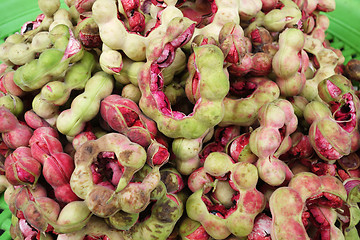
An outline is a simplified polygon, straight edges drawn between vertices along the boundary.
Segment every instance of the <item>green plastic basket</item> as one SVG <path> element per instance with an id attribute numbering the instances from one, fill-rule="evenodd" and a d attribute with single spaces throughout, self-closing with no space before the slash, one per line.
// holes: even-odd
<path id="1" fill-rule="evenodd" d="M 360 23 L 359 25 L 360 17 L 359 13 L 360 5 L 360 0 L 336 0 L 336 10 L 328 13 L 323 13 L 328 17 L 330 21 L 330 25 L 327 31 L 327 39 L 331 42 L 331 46 L 337 49 L 341 50 L 345 58 L 345 64 L 352 59 L 360 59 Z"/>
<path id="2" fill-rule="evenodd" d="M 0 199 L 0 240 L 10 240 L 11 238 L 9 230 L 10 229 L 11 221 L 11 217 L 12 213 L 10 211 L 7 204 L 5 203 L 3 194 L 1 194 Z"/>
<path id="3" fill-rule="evenodd" d="M 360 16 L 358 12 L 360 8 L 360 0 L 336 0 L 336 10 L 329 13 L 322 13 L 329 17 L 330 21 L 330 25 L 327 31 L 327 38 L 330 42 L 332 47 L 342 50 L 346 63 L 351 59 L 360 59 L 360 24 L 357 23 L 360 21 Z M 25 22 L 34 20 L 41 12 L 38 7 L 37 1 L 33 0 L 0 0 L 0 44 L 3 43 L 6 37 L 20 30 L 20 28 Z M 0 194 L 0 240 L 10 240 L 11 238 L 9 230 L 11 223 L 11 213 L 6 203 L 5 203 L 3 194 Z M 65 8 L 67 7 L 63 0 L 61 0 L 61 7 Z M 24 10 L 20 11 L 19 12 L 19 8 Z"/>
<path id="4" fill-rule="evenodd" d="M 1 18 L 0 19 L 0 44 L 3 43 L 5 38 L 10 35 L 20 30 L 21 26 L 26 22 L 35 20 L 37 16 L 41 13 L 41 11 L 38 6 L 38 1 L 34 0 L 0 0 L 0 7 L 1 5 L 0 14 Z M 67 7 L 63 0 L 61 0 L 61 7 L 63 8 Z M 19 11 L 20 8 L 23 11 Z"/>

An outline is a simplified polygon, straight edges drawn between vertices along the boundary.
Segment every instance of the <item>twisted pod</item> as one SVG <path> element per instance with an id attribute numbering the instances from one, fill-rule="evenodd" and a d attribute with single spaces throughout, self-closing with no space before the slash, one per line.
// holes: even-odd
<path id="1" fill-rule="evenodd" d="M 145 149 L 139 145 L 130 141 L 126 136 L 118 133 L 109 133 L 96 140 L 87 141 L 79 147 L 75 154 L 75 169 L 71 177 L 70 185 L 73 190 L 80 198 L 85 199 L 85 203 L 94 214 L 101 217 L 108 217 L 121 210 L 131 213 L 137 213 L 145 209 L 149 203 L 151 191 L 155 188 L 160 180 L 160 176 L 159 169 L 156 167 L 147 175 L 141 183 L 132 183 L 130 182 L 135 172 L 141 169 L 146 162 L 147 157 Z M 124 168 L 120 176 L 117 186 L 115 190 L 95 183 L 93 178 L 97 176 L 92 171 L 92 164 L 96 162 L 98 154 L 102 152 L 112 152 L 115 154 L 117 163 Z M 120 174 L 115 172 L 113 174 Z"/>
<path id="2" fill-rule="evenodd" d="M 139 79 L 139 85 L 142 95 L 139 104 L 140 107 L 146 115 L 155 121 L 160 132 L 169 137 L 174 138 L 184 137 L 185 138 L 198 138 L 209 128 L 213 127 L 221 121 L 224 113 L 223 105 L 222 101 L 229 89 L 229 82 L 222 68 L 223 60 L 223 55 L 220 49 L 213 45 L 206 45 L 195 48 L 194 53 L 190 56 L 188 66 L 190 74 L 187 83 L 193 91 L 189 96 L 193 99 L 196 98 L 196 102 L 194 108 L 193 113 L 187 116 L 184 113 L 172 110 L 169 102 L 166 96 L 162 90 L 163 84 L 161 74 L 161 69 L 170 65 L 173 59 L 174 49 L 180 47 L 189 40 L 193 32 L 194 26 L 191 21 L 181 18 L 176 18 L 170 23 L 165 35 L 161 41 L 153 44 L 153 50 L 149 55 L 148 59 L 141 72 Z"/>

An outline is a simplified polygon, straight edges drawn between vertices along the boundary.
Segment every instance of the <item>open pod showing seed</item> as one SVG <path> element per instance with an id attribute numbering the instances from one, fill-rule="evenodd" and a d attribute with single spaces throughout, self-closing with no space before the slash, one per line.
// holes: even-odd
<path id="1" fill-rule="evenodd" d="M 145 209 L 149 202 L 150 198 L 150 194 L 160 181 L 159 167 L 154 167 L 142 182 L 131 182 L 133 175 L 143 167 L 146 162 L 147 157 L 145 149 L 138 144 L 132 142 L 125 136 L 119 133 L 109 133 L 96 140 L 87 141 L 76 151 L 74 159 L 75 163 L 75 169 L 71 177 L 70 184 L 74 192 L 82 199 L 84 199 L 90 210 L 96 215 L 102 217 L 108 217 L 121 210 L 130 213 L 138 213 Z M 103 171 L 97 163 L 102 158 L 105 162 L 105 167 L 108 166 L 112 171 L 110 182 L 102 180 L 108 177 L 103 175 L 108 171 Z M 116 182 L 113 178 L 117 178 Z"/>
<path id="2" fill-rule="evenodd" d="M 256 120 L 258 116 L 258 112 L 261 107 L 265 104 L 270 102 L 278 98 L 280 94 L 279 88 L 274 82 L 269 79 L 265 77 L 251 77 L 253 78 L 241 79 L 235 80 L 230 82 L 230 88 L 229 92 L 230 94 L 226 97 L 224 99 L 225 114 L 219 125 L 224 126 L 234 124 L 232 125 L 248 126 L 252 125 Z"/>
<path id="3" fill-rule="evenodd" d="M 144 147 L 148 147 L 156 135 L 157 134 L 157 130 L 155 122 L 148 118 L 142 113 L 137 104 L 133 101 L 129 99 L 114 94 L 107 97 L 101 101 L 100 112 L 102 117 L 112 129 L 127 136 L 131 141 L 139 144 Z"/>
<path id="4" fill-rule="evenodd" d="M 341 207 L 347 196 L 346 190 L 342 184 L 337 178 L 328 175 L 320 177 L 310 172 L 303 172 L 294 176 L 287 187 L 281 187 L 276 189 L 271 196 L 269 203 L 272 216 L 272 224 L 271 235 L 272 239 L 311 239 L 307 232 L 308 218 L 312 217 L 316 220 L 309 227 L 315 228 L 315 236 L 327 237 L 327 239 L 344 239 L 342 232 L 335 225 L 337 215 L 333 210 Z M 304 216 L 304 211 L 307 212 Z"/>
<path id="5" fill-rule="evenodd" d="M 172 110 L 170 103 L 163 90 L 162 69 L 169 67 L 173 61 L 176 49 L 182 46 L 190 40 L 194 30 L 194 24 L 182 18 L 174 18 L 169 25 L 163 38 L 157 41 L 153 41 L 147 55 L 148 59 L 143 67 L 139 77 L 139 85 L 142 95 L 139 104 L 142 111 L 149 117 L 155 121 L 160 132 L 169 137 L 174 138 L 199 138 L 207 129 L 211 128 L 220 122 L 224 114 L 224 110 L 222 101 L 229 89 L 229 82 L 223 70 L 223 54 L 219 48 L 209 44 L 194 48 L 194 53 L 189 57 L 188 67 L 190 74 L 186 84 L 190 91 L 185 90 L 189 99 L 194 99 L 195 105 L 191 114 L 187 115 L 182 112 Z"/>
<path id="6" fill-rule="evenodd" d="M 245 237 L 252 231 L 255 217 L 259 213 L 265 208 L 265 197 L 256 188 L 258 177 L 257 170 L 255 166 L 249 163 L 241 162 L 237 163 L 233 163 L 230 156 L 224 153 L 214 152 L 207 157 L 204 164 L 204 168 L 206 173 L 218 179 L 193 193 L 188 199 L 186 203 L 186 208 L 188 217 L 195 221 L 200 222 L 208 234 L 212 237 L 218 239 L 224 239 L 232 234 L 238 237 Z M 209 186 L 214 186 L 215 191 L 223 191 L 218 195 L 210 198 L 204 191 Z M 224 183 L 229 184 L 229 191 L 223 192 L 226 187 L 222 185 Z M 229 181 L 229 183 L 220 181 L 220 179 Z M 221 195 L 228 196 L 222 199 Z"/>
<path id="7" fill-rule="evenodd" d="M 46 232 L 52 232 L 63 233 L 77 231 L 84 227 L 89 220 L 92 214 L 83 201 L 74 201 L 61 207 L 59 203 L 48 196 L 45 188 L 38 183 L 34 189 L 24 186 L 14 189 L 14 191 L 10 193 L 8 200 L 9 208 L 13 215 L 34 229 L 41 234 L 46 234 Z"/>

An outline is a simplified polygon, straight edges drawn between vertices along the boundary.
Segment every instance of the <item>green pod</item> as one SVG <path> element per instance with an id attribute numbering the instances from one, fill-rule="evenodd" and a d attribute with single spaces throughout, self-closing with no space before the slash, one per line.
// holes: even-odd
<path id="1" fill-rule="evenodd" d="M 198 138 L 208 129 L 218 124 L 222 119 L 224 115 L 224 109 L 223 100 L 229 89 L 229 81 L 223 70 L 223 62 L 224 58 L 221 50 L 217 47 L 213 45 L 204 45 L 194 49 L 194 53 L 190 58 L 194 58 L 193 64 L 197 66 L 197 70 L 193 65 L 190 69 L 191 73 L 187 84 L 192 86 L 195 73 L 199 71 L 199 86 L 198 91 L 202 99 L 197 102 L 192 114 L 187 116 L 182 113 L 176 113 L 170 109 L 159 109 L 158 104 L 158 100 L 154 99 L 152 91 L 150 87 L 152 79 L 150 69 L 152 62 L 147 62 L 142 71 L 139 84 L 142 95 L 139 104 L 144 113 L 156 122 L 159 130 L 165 135 L 172 138 Z M 164 103 L 168 98 L 164 98 Z"/>
<path id="2" fill-rule="evenodd" d="M 5 41 L 5 42 L 0 45 L 0 61 L 8 65 L 9 66 L 13 66 L 14 64 L 9 59 L 9 52 L 11 48 L 15 45 L 20 43 L 24 43 L 25 39 L 24 39 L 23 35 L 17 33 L 10 35 Z"/>
<path id="3" fill-rule="evenodd" d="M 325 103 L 318 101 L 311 101 L 306 105 L 304 110 L 303 113 L 304 119 L 310 124 L 311 124 L 315 121 L 321 119 L 325 117 L 331 117 L 332 115 L 331 111 L 329 109 L 325 104 Z"/>
<path id="4" fill-rule="evenodd" d="M 32 104 L 32 108 L 35 113 L 42 118 L 47 119 L 55 117 L 59 114 L 59 106 L 57 106 L 54 104 L 44 100 L 41 96 L 41 95 L 39 92 L 33 99 Z"/>
<path id="5" fill-rule="evenodd" d="M 88 223 L 90 219 L 93 214 L 90 211 L 86 205 L 84 201 L 73 201 L 64 206 L 61 211 L 58 217 L 55 221 L 50 222 L 50 225 L 54 227 L 54 231 L 58 232 L 59 233 L 70 233 L 75 231 L 79 231 L 81 229 Z M 76 214 L 73 213 L 76 212 Z"/>
<path id="6" fill-rule="evenodd" d="M 35 53 L 31 47 L 31 44 L 23 42 L 22 43 L 14 44 L 9 50 L 8 55 L 9 59 L 13 64 L 18 65 L 23 65 L 30 61 L 34 59 L 36 54 Z"/>
<path id="7" fill-rule="evenodd" d="M 74 136 L 82 131 L 85 127 L 85 123 L 89 121 L 95 117 L 99 111 L 100 105 L 100 101 L 105 97 L 110 95 L 113 89 L 113 80 L 112 76 L 107 74 L 103 72 L 98 72 L 90 78 L 86 84 L 84 92 L 76 97 L 73 101 L 70 109 L 65 110 L 61 112 L 57 119 L 56 124 L 59 132 L 65 135 L 70 136 Z"/>
<path id="8" fill-rule="evenodd" d="M 289 27 L 290 28 L 296 26 L 300 20 L 302 16 L 302 13 L 297 4 L 290 0 L 280 0 L 284 5 L 285 6 L 280 9 L 275 9 L 271 11 L 264 16 L 263 23 L 264 27 L 270 31 L 274 32 L 278 32 L 282 31 L 285 27 Z"/>
<path id="9" fill-rule="evenodd" d="M 63 239 L 82 240 L 87 237 L 92 236 L 101 238 L 106 237 L 106 239 L 113 240 L 124 240 L 123 236 L 123 232 L 114 228 L 110 227 L 106 222 L 105 219 L 94 216 L 92 216 L 85 226 L 79 230 L 67 233 L 63 233 L 58 235 L 58 239 Z"/>
<path id="10" fill-rule="evenodd" d="M 168 194 L 166 193 L 160 198 L 156 201 L 151 209 L 151 214 L 146 220 L 135 225 L 128 231 L 124 231 L 124 239 L 128 240 L 137 239 L 150 240 L 163 239 L 167 239 L 172 232 L 177 222 L 183 214 L 183 204 L 181 200 L 176 195 L 172 194 Z"/>
<path id="11" fill-rule="evenodd" d="M 305 39 L 304 50 L 308 53 L 314 54 L 318 62 L 320 67 L 316 71 L 313 77 L 306 80 L 304 87 L 301 92 L 300 95 L 304 97 L 309 101 L 315 100 L 319 100 L 318 87 L 319 83 L 325 79 L 330 77 L 336 74 L 335 69 L 339 62 L 339 58 L 336 53 L 332 50 L 324 47 L 321 41 L 312 37 L 308 35 L 305 35 Z"/>
<path id="12" fill-rule="evenodd" d="M 257 119 L 259 110 L 263 105 L 272 101 L 276 99 L 280 96 L 280 92 L 279 88 L 276 83 L 267 78 L 258 77 L 256 78 L 249 78 L 245 80 L 239 80 L 245 82 L 245 85 L 248 84 L 256 86 L 253 92 L 249 95 L 245 97 L 236 98 L 236 96 L 232 97 L 225 97 L 223 102 L 225 109 L 225 113 L 223 118 L 219 125 L 221 126 L 234 125 L 245 126 L 249 126 L 253 124 Z"/>
<path id="13" fill-rule="evenodd" d="M 145 63 L 146 62 L 138 61 L 134 61 L 126 57 L 123 57 L 122 61 L 123 65 L 121 70 L 118 74 L 114 74 L 114 77 L 116 81 L 122 84 L 126 84 L 131 83 L 136 86 L 138 86 L 138 78 L 139 74 Z M 102 59 L 105 56 L 101 56 Z"/>
<path id="14" fill-rule="evenodd" d="M 318 93 L 321 99 L 327 103 L 331 102 L 332 101 L 339 101 L 343 95 L 344 94 L 350 92 L 352 92 L 352 85 L 351 81 L 342 75 L 337 74 L 325 79 L 318 84 Z"/>
<path id="15" fill-rule="evenodd" d="M 306 53 L 302 50 L 304 45 L 305 40 L 303 32 L 301 30 L 293 28 L 288 28 L 282 32 L 279 36 L 279 50 L 275 54 L 273 58 L 272 63 L 273 70 L 277 77 L 276 82 L 278 85 L 283 96 L 295 96 L 299 94 L 302 90 L 305 84 L 306 80 L 305 75 L 305 71 L 308 65 L 308 57 Z"/>
<path id="16" fill-rule="evenodd" d="M 206 142 L 208 137 L 212 138 L 213 132 L 213 128 L 206 130 L 203 135 L 198 138 L 193 139 L 181 138 L 177 138 L 173 140 L 172 145 L 172 150 L 176 157 L 175 160 L 177 169 L 181 174 L 185 175 L 189 175 L 201 165 L 199 154 L 202 148 L 204 142 Z"/>
<path id="17" fill-rule="evenodd" d="M 22 101 L 19 97 L 9 94 L 2 96 L 1 96 L 2 94 L 0 92 L 0 106 L 4 106 L 5 108 L 9 109 L 11 113 L 12 113 L 16 116 L 18 116 L 23 112 L 24 108 L 23 102 Z"/>
<path id="18" fill-rule="evenodd" d="M 63 25 L 59 25 L 50 32 L 50 38 L 54 44 L 54 48 L 47 49 L 41 53 L 38 59 L 35 59 L 22 66 L 15 71 L 14 77 L 14 81 L 23 91 L 32 91 L 40 88 L 47 83 L 60 78 L 64 76 L 65 72 L 68 68 L 70 63 L 80 59 L 83 54 L 83 50 L 81 46 L 76 44 L 79 42 L 70 36 L 69 29 Z"/>
<path id="19" fill-rule="evenodd" d="M 309 134 L 308 134 L 310 142 L 318 156 L 322 159 L 331 164 L 332 163 L 344 156 L 350 154 L 351 150 L 351 138 L 350 134 L 339 125 L 335 120 L 330 117 L 326 117 L 312 123 L 309 130 Z"/>
<path id="20" fill-rule="evenodd" d="M 238 163 L 230 165 L 230 179 L 239 193 L 239 197 L 236 201 L 234 210 L 229 213 L 223 218 L 213 214 L 208 210 L 207 206 L 203 200 L 203 197 L 206 198 L 204 194 L 204 188 L 198 190 L 191 195 L 189 197 L 186 203 L 186 211 L 189 218 L 200 223 L 211 237 L 218 239 L 225 239 L 232 234 L 238 237 L 246 237 L 252 231 L 255 217 L 265 208 L 265 199 L 262 193 L 255 189 L 258 179 L 257 169 L 253 164 L 241 162 L 243 163 Z"/>
<path id="21" fill-rule="evenodd" d="M 125 231 L 126 231 L 133 227 L 137 222 L 139 218 L 139 213 L 129 213 L 122 211 L 120 211 L 118 212 L 106 219 L 107 224 L 112 227 L 118 230 Z"/>
<path id="22" fill-rule="evenodd" d="M 50 16 L 54 14 L 60 7 L 60 1 L 58 0 L 39 0 L 38 3 L 40 9 L 46 16 Z"/>
<path id="23" fill-rule="evenodd" d="M 41 98 L 50 103 L 57 105 L 62 105 L 66 103 L 70 96 L 72 90 L 79 90 L 84 89 L 87 82 L 91 76 L 91 74 L 95 66 L 95 60 L 94 55 L 86 51 L 85 51 L 83 56 L 81 60 L 72 65 L 66 72 L 64 81 L 53 81 L 48 83 L 42 87 L 41 92 Z"/>

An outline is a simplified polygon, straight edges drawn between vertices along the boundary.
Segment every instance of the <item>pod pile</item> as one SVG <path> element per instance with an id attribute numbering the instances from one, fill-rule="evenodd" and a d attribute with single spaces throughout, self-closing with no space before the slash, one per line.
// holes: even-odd
<path id="1" fill-rule="evenodd" d="M 360 106 L 359 95 L 352 83 L 359 80 L 359 62 L 353 61 L 346 66 L 341 50 L 332 49 L 324 36 L 330 21 L 323 13 L 335 10 L 335 0 L 66 0 L 67 8 L 60 8 L 60 0 L 37 0 L 42 14 L 22 26 L 21 31 L 10 36 L 0 46 L 0 158 L 0 187 L 12 213 L 11 235 L 14 239 L 101 240 L 171 240 L 246 239 L 250 240 L 311 239 L 335 240 L 360 238 L 358 232 L 360 192 L 360 135 L 359 130 Z"/>

